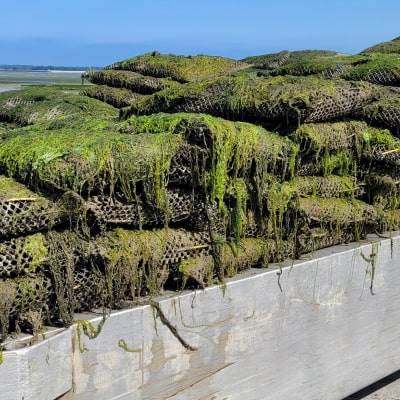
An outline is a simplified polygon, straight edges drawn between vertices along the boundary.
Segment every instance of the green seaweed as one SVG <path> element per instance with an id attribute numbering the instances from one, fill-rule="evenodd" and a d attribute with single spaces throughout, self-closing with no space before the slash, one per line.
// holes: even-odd
<path id="1" fill-rule="evenodd" d="M 145 131 L 154 134 L 158 131 L 179 134 L 190 143 L 195 140 L 206 147 L 206 156 L 209 161 L 209 172 L 204 182 L 199 182 L 207 192 L 207 201 L 209 205 L 216 203 L 224 220 L 228 213 L 226 202 L 228 197 L 232 198 L 229 207 L 232 216 L 230 230 L 235 233 L 236 239 L 240 236 L 245 224 L 244 217 L 247 213 L 248 207 L 262 208 L 262 194 L 264 182 L 269 178 L 271 173 L 279 172 L 283 176 L 293 177 L 298 147 L 288 139 L 268 131 L 259 126 L 247 123 L 229 121 L 203 114 L 157 114 L 149 116 L 133 117 L 121 123 L 120 128 L 123 132 L 134 134 Z M 248 193 L 252 194 L 250 199 Z"/>
<path id="2" fill-rule="evenodd" d="M 16 285 L 10 283 L 6 281 L 0 281 L 0 342 L 6 338 L 9 330 L 10 318 L 10 313 L 14 304 L 16 295 Z"/>
<path id="3" fill-rule="evenodd" d="M 53 87 L 41 87 L 29 86 L 20 90 L 0 93 L 0 121 L 13 122 L 21 126 L 32 125 L 40 125 L 41 129 L 64 123 L 64 126 L 81 126 L 88 121 L 111 121 L 116 119 L 118 115 L 118 111 L 114 108 L 100 101 L 93 99 Z"/>
<path id="4" fill-rule="evenodd" d="M 118 228 L 96 239 L 96 252 L 100 255 L 103 260 L 107 286 L 107 296 L 106 303 L 114 307 L 119 305 L 121 301 L 117 294 L 125 292 L 130 293 L 130 297 L 134 298 L 141 295 L 143 291 L 147 291 L 151 295 L 159 294 L 162 287 L 167 277 L 159 270 L 163 257 L 163 247 L 172 233 L 169 229 L 159 230 L 156 232 L 143 230 L 139 231 L 131 231 Z M 114 290 L 115 286 L 119 290 Z"/>
<path id="5" fill-rule="evenodd" d="M 28 272 L 33 272 L 37 267 L 41 265 L 46 261 L 48 253 L 45 236 L 37 232 L 37 234 L 26 236 L 28 237 L 17 238 L 16 241 L 17 250 L 18 254 L 28 254 L 31 259 Z"/>
<path id="6" fill-rule="evenodd" d="M 138 182 L 144 181 L 148 192 L 149 199 L 153 199 L 155 203 L 165 198 L 165 182 L 170 160 L 181 141 L 178 135 L 165 134 L 151 135 L 146 134 L 131 136 L 120 134 L 107 130 L 96 130 L 92 131 L 71 129 L 66 130 L 37 131 L 26 128 L 15 132 L 5 141 L 0 149 L 0 169 L 21 182 L 26 182 L 31 187 L 37 189 L 49 187 L 55 190 L 72 190 L 79 194 L 91 192 L 95 189 L 100 192 L 106 191 L 112 194 L 117 186 L 127 200 L 134 200 L 135 186 Z"/>
<path id="7" fill-rule="evenodd" d="M 118 347 L 122 348 L 125 351 L 131 353 L 139 353 L 143 351 L 141 349 L 131 348 L 127 345 L 125 340 L 124 339 L 120 339 L 118 342 Z"/>
<path id="8" fill-rule="evenodd" d="M 1 281 L 0 322 L 1 340 L 13 329 L 38 330 L 43 323 L 71 324 L 74 313 L 93 307 L 121 308 L 140 297 L 157 295 L 173 281 L 178 289 L 207 286 L 219 282 L 224 291 L 224 279 L 252 267 L 261 267 L 320 248 L 359 239 L 376 230 L 399 229 L 399 177 L 398 88 L 382 87 L 364 81 L 398 84 L 398 58 L 381 47 L 354 56 L 325 51 L 283 52 L 236 61 L 220 57 L 163 55 L 153 52 L 116 63 L 99 72 L 90 71 L 82 77 L 105 86 L 82 87 L 82 95 L 63 87 L 31 87 L 9 93 L 0 93 L 0 200 L 6 203 L 25 202 L 27 207 L 57 207 L 56 215 L 66 218 L 49 232 L 13 238 L 3 246 L 14 244 L 25 263 L 18 277 Z M 104 219 L 115 212 L 128 213 L 121 221 L 128 222 L 137 205 L 139 217 L 138 231 L 98 224 L 90 204 L 104 204 Z M 183 189 L 193 194 L 188 201 L 193 213 L 178 221 L 171 218 L 170 194 Z M 83 334 L 92 340 L 100 333 L 104 320 L 95 327 L 87 321 L 77 322 L 78 347 L 84 352 Z M 142 209 L 156 216 L 158 229 L 150 230 L 143 223 Z M 118 346 L 128 352 L 137 352 L 120 339 Z M 181 168 L 185 175 L 182 181 L 173 176 Z M 399 38 L 387 47 L 392 52 Z M 201 234 L 187 229 L 202 229 Z M 372 269 L 371 294 L 374 278 Z"/>
<path id="9" fill-rule="evenodd" d="M 372 96 L 372 86 L 366 82 L 350 82 L 343 80 L 328 80 L 318 76 L 293 76 L 259 77 L 243 74 L 234 76 L 200 80 L 182 85 L 139 98 L 132 107 L 121 110 L 120 118 L 126 119 L 130 116 L 166 112 L 171 113 L 180 111 L 206 113 L 232 120 L 262 121 L 281 120 L 285 121 L 292 120 L 297 122 L 305 118 L 314 110 L 329 102 L 339 105 L 348 94 L 354 97 L 354 93 L 358 94 L 359 99 L 354 104 L 354 108 Z M 351 109 L 344 107 L 342 112 L 344 115 L 350 113 Z M 323 118 L 330 118 L 329 114 Z"/>
<path id="10" fill-rule="evenodd" d="M 178 84 L 178 83 L 167 78 L 156 78 L 148 76 L 144 76 L 135 72 L 129 71 L 106 69 L 98 71 L 89 71 L 83 74 L 83 78 L 88 80 L 92 83 L 98 85 L 105 85 L 111 88 L 122 88 L 129 89 L 131 92 L 143 94 L 150 94 L 155 92 Z M 84 91 L 85 92 L 90 87 L 86 87 Z"/>
<path id="11" fill-rule="evenodd" d="M 346 79 L 357 80 L 365 80 L 385 84 L 384 77 L 380 78 L 377 74 L 390 74 L 391 76 L 387 84 L 397 86 L 400 84 L 400 69 L 399 54 L 369 53 L 368 58 L 365 62 L 360 63 L 349 70 L 346 75 Z"/>
<path id="12" fill-rule="evenodd" d="M 400 54 L 400 37 L 397 37 L 390 41 L 387 41 L 376 44 L 363 50 L 360 54 L 380 53 L 387 54 Z"/>
<path id="13" fill-rule="evenodd" d="M 390 157 L 384 153 L 396 150 L 399 146 L 399 141 L 391 134 L 389 130 L 371 127 L 365 121 L 346 121 L 344 122 L 303 124 L 288 136 L 293 140 L 293 142 L 298 144 L 300 149 L 299 154 L 300 158 L 305 160 L 312 159 L 315 165 L 320 164 L 323 175 L 328 176 L 334 174 L 342 176 L 349 175 L 356 176 L 358 170 L 358 166 L 363 162 L 377 161 L 390 162 Z"/>
<path id="14" fill-rule="evenodd" d="M 332 233 L 345 238 L 348 228 L 352 232 L 351 236 L 353 240 L 360 240 L 367 230 L 372 228 L 376 228 L 377 222 L 377 210 L 373 206 L 355 198 L 345 199 L 347 198 L 325 198 L 309 197 L 299 199 L 299 215 L 309 221 L 309 226 L 313 227 L 328 228 Z"/>
<path id="15" fill-rule="evenodd" d="M 144 75 L 148 75 L 159 78 L 170 78 L 179 82 L 186 82 L 200 79 L 212 75 L 232 72 L 243 68 L 247 68 L 247 64 L 231 59 L 225 57 L 200 55 L 194 56 L 179 56 L 171 54 L 161 54 L 157 52 L 147 53 L 115 63 L 104 69 L 112 69 L 132 71 L 138 72 Z"/>
<path id="16" fill-rule="evenodd" d="M 321 74 L 326 77 L 332 76 L 337 77 L 343 75 L 351 66 L 362 61 L 365 57 L 358 55 L 352 55 L 323 50 L 304 50 L 296 51 L 248 58 L 244 60 L 251 63 L 262 70 L 268 70 L 270 75 L 301 75 L 303 76 L 315 74 Z"/>
<path id="17" fill-rule="evenodd" d="M 81 95 L 100 100 L 117 108 L 125 107 L 131 105 L 138 99 L 138 95 L 133 93 L 129 90 L 124 88 L 119 88 L 111 87 L 104 85 L 94 85 L 84 89 L 80 93 Z"/>
<path id="18" fill-rule="evenodd" d="M 379 246 L 379 242 L 376 242 L 372 244 L 371 248 L 371 252 L 369 256 L 365 256 L 361 249 L 360 254 L 363 259 L 368 263 L 368 265 L 366 269 L 366 276 L 370 274 L 370 283 L 369 287 L 371 295 L 375 295 L 373 287 L 375 279 L 376 267 L 376 262 L 378 254 Z"/>
<path id="19" fill-rule="evenodd" d="M 356 178 L 352 176 L 323 175 L 325 176 L 298 176 L 294 178 L 294 185 L 299 196 L 304 197 L 312 196 L 319 197 L 356 197 L 361 190 Z"/>
<path id="20" fill-rule="evenodd" d="M 82 333 L 90 340 L 97 338 L 99 334 L 100 334 L 105 323 L 107 318 L 104 314 L 102 320 L 98 323 L 96 328 L 89 320 L 78 319 L 76 322 L 78 343 L 79 350 L 82 353 L 88 350 L 82 342 Z"/>

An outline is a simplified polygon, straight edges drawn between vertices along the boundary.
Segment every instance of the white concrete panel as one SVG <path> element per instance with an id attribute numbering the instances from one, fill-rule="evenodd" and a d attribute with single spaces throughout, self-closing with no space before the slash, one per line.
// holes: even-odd
<path id="1" fill-rule="evenodd" d="M 64 330 L 54 336 L 49 337 L 32 346 L 28 346 L 18 350 L 3 352 L 4 360 L 0 367 L 0 389 L 1 393 L 0 398 L 4 400 L 52 400 L 64 394 L 72 388 L 72 351 L 71 330 Z"/>
<path id="2" fill-rule="evenodd" d="M 85 399 L 92 398 L 97 400 L 122 399 L 125 394 L 129 394 L 130 400 L 141 399 L 141 387 L 143 379 L 144 370 L 142 366 L 143 362 L 144 337 L 143 333 L 144 327 L 150 322 L 145 320 L 146 311 L 150 310 L 150 305 L 130 310 L 121 311 L 113 314 L 107 318 L 97 338 L 89 339 L 78 325 L 74 331 L 74 375 L 73 384 L 74 390 L 66 395 L 64 399 Z M 97 329 L 102 320 L 102 315 L 90 319 L 93 328 Z M 78 317 L 86 320 L 87 316 L 82 315 Z M 78 328 L 82 334 L 77 336 Z M 150 321 L 152 326 L 154 322 Z"/>

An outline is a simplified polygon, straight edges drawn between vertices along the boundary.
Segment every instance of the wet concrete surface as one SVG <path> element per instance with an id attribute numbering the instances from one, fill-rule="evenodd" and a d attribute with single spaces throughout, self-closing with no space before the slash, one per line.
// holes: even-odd
<path id="1" fill-rule="evenodd" d="M 387 377 L 348 397 L 343 400 L 400 400 L 400 370 Z"/>

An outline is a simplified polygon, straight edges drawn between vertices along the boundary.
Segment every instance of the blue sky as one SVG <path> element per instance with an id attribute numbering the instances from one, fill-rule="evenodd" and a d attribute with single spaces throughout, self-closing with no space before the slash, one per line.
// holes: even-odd
<path id="1" fill-rule="evenodd" d="M 0 18 L 0 64 L 22 64 L 66 66 L 104 66 L 146 52 L 157 50 L 163 53 L 220 55 L 238 59 L 248 56 L 277 52 L 283 50 L 323 49 L 349 53 L 356 53 L 374 44 L 400 36 L 400 0 L 336 0 L 332 1 L 316 0 L 202 0 L 198 1 L 182 0 L 58 0 L 20 0 L 2 2 Z"/>

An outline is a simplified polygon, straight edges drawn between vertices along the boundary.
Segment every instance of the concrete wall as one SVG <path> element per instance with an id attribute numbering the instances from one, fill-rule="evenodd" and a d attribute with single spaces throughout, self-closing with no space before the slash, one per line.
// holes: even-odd
<path id="1" fill-rule="evenodd" d="M 68 330 L 64 330 L 53 336 L 50 334 L 38 343 L 30 346 L 23 347 L 18 350 L 9 350 L 3 352 L 4 361 L 0 366 L 0 399 L 5 400 L 52 400 L 64 393 L 72 389 L 72 358 L 73 354 L 72 349 L 71 332 Z M 24 340 L 12 342 L 12 346 L 19 347 L 25 344 L 31 343 L 33 338 L 26 337 Z"/>
<path id="2" fill-rule="evenodd" d="M 334 247 L 317 252 L 308 259 L 284 265 L 281 270 L 275 266 L 264 270 L 251 270 L 218 287 L 154 299 L 151 304 L 110 314 L 96 338 L 90 339 L 82 332 L 82 323 L 40 344 L 13 353 L 4 351 L 5 360 L 0 367 L 1 398 L 6 400 L 51 399 L 56 397 L 54 389 L 49 395 L 37 395 L 38 387 L 50 380 L 58 385 L 58 394 L 62 400 L 161 400 L 210 400 L 253 399 L 283 400 L 292 399 L 339 400 L 400 368 L 400 354 L 397 350 L 400 342 L 400 234 L 390 239 L 370 238 L 375 242 Z M 43 362 L 49 349 L 53 349 L 59 361 L 52 366 Z M 90 319 L 95 329 L 101 321 L 101 316 L 87 315 L 79 318 Z M 30 360 L 37 360 L 34 377 L 28 366 Z"/>

